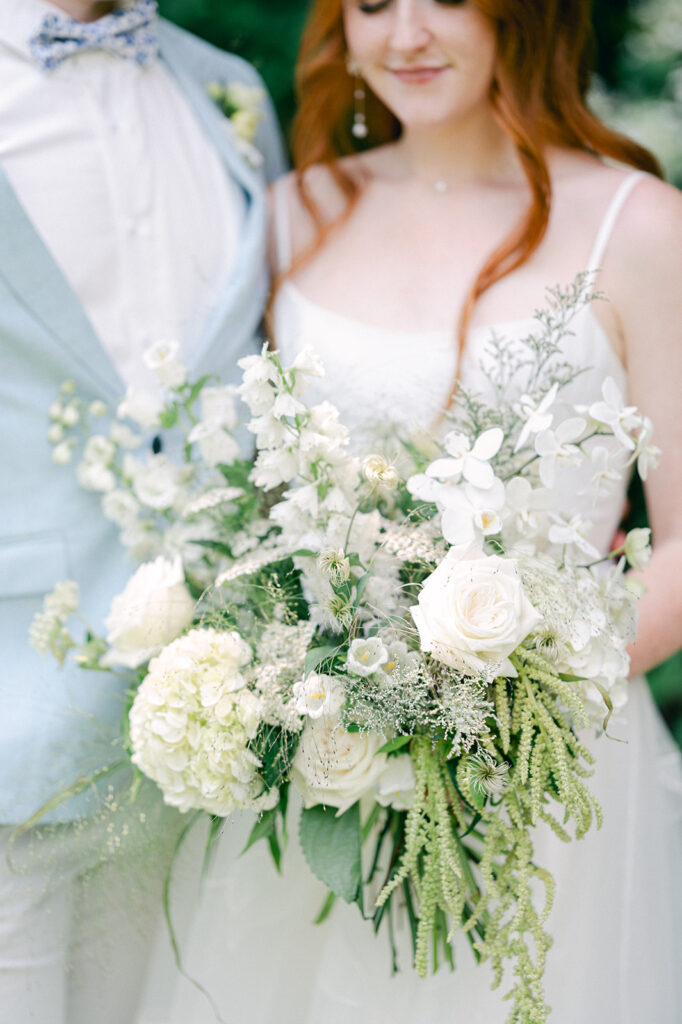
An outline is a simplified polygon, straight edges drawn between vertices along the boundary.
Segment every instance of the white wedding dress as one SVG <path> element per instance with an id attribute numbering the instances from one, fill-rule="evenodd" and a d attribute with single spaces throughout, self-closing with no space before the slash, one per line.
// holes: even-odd
<path id="1" fill-rule="evenodd" d="M 601 739 L 593 745 L 598 759 L 592 786 L 604 809 L 604 826 L 581 841 L 563 845 L 549 830 L 537 829 L 536 861 L 551 870 L 557 882 L 556 901 L 547 927 L 556 940 L 547 960 L 546 985 L 551 1024 L 678 1024 L 682 1021 L 682 773 L 679 754 L 654 705 L 644 679 L 633 681 L 629 702 L 612 731 L 627 743 Z M 265 844 L 238 858 L 251 824 L 250 814 L 227 822 L 188 935 L 182 941 L 187 971 L 209 990 L 228 1024 L 504 1024 L 510 1011 L 499 990 L 491 993 L 489 969 L 476 966 L 466 941 L 458 942 L 454 975 L 446 968 L 424 981 L 410 971 L 409 951 L 402 956 L 400 975 L 391 978 L 387 935 L 374 933 L 355 908 L 338 902 L 322 926 L 313 925 L 325 892 L 307 870 L 297 844 L 294 813 L 282 877 L 275 874 Z M 366 325 L 313 304 L 290 282 L 279 291 L 274 312 L 275 338 L 286 365 L 304 345 L 312 344 L 325 363 L 326 377 L 316 380 L 305 397 L 310 401 L 331 400 L 356 441 L 390 433 L 391 427 L 428 427 L 442 405 L 456 368 L 452 332 L 406 333 Z M 590 370 L 574 381 L 572 399 L 586 403 L 600 399 L 602 382 L 609 374 L 626 393 L 626 374 L 589 306 L 574 319 L 569 358 Z M 214 1024 L 216 1019 L 205 997 L 179 976 L 165 981 L 138 1024 Z M 565 512 L 582 512 L 593 524 L 591 540 L 605 551 L 619 523 L 625 493 L 618 488 L 584 510 L 574 492 Z M 624 178 L 601 224 L 588 270 L 598 267 L 618 212 L 638 176 Z M 485 389 L 476 365 L 492 328 L 477 328 L 470 335 L 460 376 L 470 385 Z M 527 335 L 534 322 L 530 320 L 495 324 L 495 330 L 506 337 Z M 280 243 L 286 247 L 286 225 L 280 225 Z"/>

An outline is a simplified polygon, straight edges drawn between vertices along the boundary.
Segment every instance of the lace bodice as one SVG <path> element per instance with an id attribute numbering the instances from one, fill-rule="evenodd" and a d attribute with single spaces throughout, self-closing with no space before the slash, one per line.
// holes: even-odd
<path id="1" fill-rule="evenodd" d="M 285 363 L 292 361 L 301 349 L 310 344 L 324 361 L 325 378 L 314 380 L 305 396 L 308 402 L 330 401 L 338 408 L 342 422 L 349 428 L 354 446 L 364 450 L 377 441 L 434 425 L 442 411 L 457 371 L 454 331 L 405 332 L 369 325 L 331 310 L 309 299 L 292 281 L 285 281 L 277 294 L 273 310 L 274 339 Z M 625 370 L 589 305 L 577 312 L 565 341 L 565 358 L 578 367 L 588 368 L 564 391 L 565 400 L 587 404 L 600 400 L 603 381 L 610 375 L 625 396 L 628 387 Z M 620 520 L 625 496 L 625 482 L 600 495 L 599 502 L 581 493 L 580 481 L 571 481 L 566 496 L 566 515 L 581 514 L 592 523 L 591 538 L 600 549 L 606 548 Z M 459 377 L 470 388 L 484 395 L 491 387 L 480 369 L 486 344 L 493 334 L 509 339 L 522 339 L 539 326 L 533 317 L 472 328 L 469 334 Z M 617 216 L 640 174 L 635 172 L 622 180 L 600 226 L 586 271 L 597 272 Z M 279 198 L 276 205 L 280 261 L 285 267 L 289 261 L 288 212 Z"/>

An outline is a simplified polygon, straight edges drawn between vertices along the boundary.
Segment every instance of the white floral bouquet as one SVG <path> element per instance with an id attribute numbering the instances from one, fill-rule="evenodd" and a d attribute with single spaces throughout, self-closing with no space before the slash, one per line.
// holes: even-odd
<path id="1" fill-rule="evenodd" d="M 291 786 L 300 796 L 299 838 L 309 867 L 331 890 L 320 921 L 338 897 L 356 903 L 377 929 L 386 920 L 396 964 L 393 919 L 397 901 L 406 908 L 418 974 L 452 961 L 455 933 L 465 932 L 476 958 L 491 961 L 499 985 L 508 961 L 513 962 L 510 1021 L 543 1022 L 548 1018 L 541 980 L 551 938 L 543 927 L 552 902 L 553 879 L 533 858 L 533 829 L 540 820 L 564 840 L 584 835 L 602 813 L 587 784 L 594 758 L 580 734 L 587 726 L 602 731 L 627 698 L 628 643 L 633 637 L 638 586 L 624 571 L 648 558 L 648 531 L 631 531 L 623 546 L 605 557 L 590 544 L 587 523 L 560 514 L 561 498 L 577 467 L 597 493 L 638 466 L 642 477 L 656 460 L 649 421 L 623 402 L 614 381 L 605 381 L 602 400 L 584 408 L 564 400 L 577 371 L 561 359 L 560 343 L 577 309 L 590 297 L 583 279 L 566 292 L 558 291 L 525 342 L 494 341 L 485 371 L 497 395 L 493 403 L 461 388 L 437 436 L 402 438 L 391 453 L 356 454 L 332 404 L 305 405 L 304 388 L 324 371 L 313 351 L 303 351 L 289 368 L 271 350 L 242 360 L 242 397 L 256 445 L 255 462 L 239 457 L 233 393 L 207 382 L 189 383 L 172 346 L 157 346 L 148 357 L 170 389 L 165 404 L 128 396 L 106 435 L 91 435 L 87 416 L 100 415 L 66 390 L 52 411 L 56 458 L 85 445 L 77 472 L 83 485 L 102 492 L 103 510 L 121 526 L 125 543 L 148 560 L 113 603 L 105 639 L 90 630 L 84 643 L 72 638 L 66 623 L 77 607 L 73 586 L 61 584 L 33 625 L 34 643 L 64 659 L 71 652 L 89 666 L 134 669 L 128 736 L 131 761 L 158 784 L 168 804 L 221 819 L 240 807 L 258 812 L 249 844 L 264 838 L 280 865 Z M 142 465 L 134 453 L 140 428 L 179 430 L 178 461 L 156 453 Z"/>

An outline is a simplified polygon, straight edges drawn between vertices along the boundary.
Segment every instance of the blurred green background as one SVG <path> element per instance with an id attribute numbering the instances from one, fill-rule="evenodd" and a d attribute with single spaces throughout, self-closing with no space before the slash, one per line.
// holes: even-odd
<path id="1" fill-rule="evenodd" d="M 682 187 L 682 0 L 594 0 L 594 21 L 596 32 L 596 74 L 590 102 L 603 119 L 651 148 L 663 162 L 668 178 Z M 223 48 L 242 55 L 256 66 L 269 88 L 286 133 L 294 110 L 292 75 L 298 40 L 309 0 L 160 0 L 160 11 L 171 20 Z M 677 739 L 682 747 L 682 654 L 650 674 L 651 687 Z M 632 492 L 631 525 L 639 525 L 645 520 L 640 488 Z"/>

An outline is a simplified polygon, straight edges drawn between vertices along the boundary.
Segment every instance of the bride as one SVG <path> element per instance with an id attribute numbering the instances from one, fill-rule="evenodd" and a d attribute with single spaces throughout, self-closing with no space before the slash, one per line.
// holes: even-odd
<path id="1" fill-rule="evenodd" d="M 358 445 L 379 434 L 435 425 L 460 380 L 474 382 L 478 357 L 493 331 L 510 338 L 527 336 L 547 289 L 589 270 L 608 301 L 594 301 L 575 317 L 565 357 L 590 369 L 576 380 L 576 401 L 595 402 L 608 375 L 652 421 L 664 457 L 646 486 L 654 543 L 632 662 L 631 696 L 617 733 L 626 743 L 599 741 L 593 787 L 605 810 L 602 830 L 568 846 L 538 828 L 537 860 L 553 872 L 559 890 L 548 927 L 555 939 L 546 970 L 552 1024 L 678 1024 L 682 1017 L 682 901 L 682 776 L 678 756 L 640 675 L 677 649 L 682 635 L 682 421 L 678 411 L 682 366 L 682 197 L 660 181 L 654 157 L 596 121 L 583 104 L 588 52 L 587 0 L 474 0 L 317 0 L 312 6 L 298 65 L 300 104 L 294 138 L 295 173 L 277 183 L 273 195 L 273 260 L 276 282 L 271 311 L 272 338 L 287 362 L 309 343 L 321 354 L 327 373 L 307 397 L 333 401 Z M 276 877 L 262 849 L 238 859 L 248 824 L 228 821 L 186 948 L 186 968 L 212 993 L 224 1019 L 235 1024 L 420 1024 L 430 1020 L 462 1024 L 504 1024 L 509 1008 L 462 942 L 455 970 L 421 982 L 408 969 L 392 979 L 384 935 L 375 939 L 356 909 L 338 906 L 320 928 L 311 925 L 323 898 L 291 836 L 283 878 Z M 605 551 L 617 527 L 625 494 L 615 489 L 594 505 L 575 494 L 564 512 L 591 520 L 590 540 Z M 216 1020 L 204 997 L 182 980 L 173 991 L 171 1011 L 144 1020 L 199 1024 Z"/>

